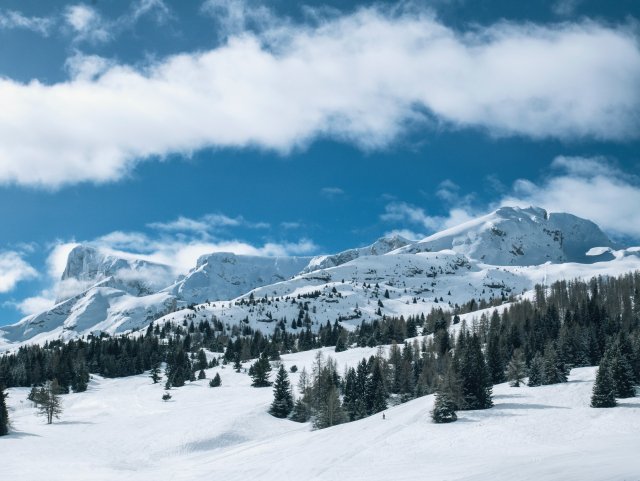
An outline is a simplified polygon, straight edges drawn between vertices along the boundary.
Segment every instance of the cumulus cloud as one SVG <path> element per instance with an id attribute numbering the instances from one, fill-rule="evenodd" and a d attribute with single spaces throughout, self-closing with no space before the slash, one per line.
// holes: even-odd
<path id="1" fill-rule="evenodd" d="M 437 195 L 448 208 L 447 215 L 430 215 L 421 207 L 404 202 L 394 201 L 387 204 L 380 220 L 405 226 L 420 226 L 428 232 L 434 232 L 458 225 L 503 206 L 516 206 L 520 207 L 539 206 L 550 212 L 567 212 L 593 221 L 615 238 L 640 240 L 640 177 L 623 170 L 613 161 L 604 157 L 576 157 L 558 156 L 551 162 L 548 174 L 542 180 L 518 179 L 509 187 L 500 184 L 500 189 L 494 189 L 496 197 L 484 203 L 477 202 L 473 193 L 462 196 L 455 195 L 458 190 L 449 180 L 439 186 Z"/>
<path id="2" fill-rule="evenodd" d="M 385 206 L 385 212 L 379 217 L 385 222 L 409 224 L 419 226 L 428 232 L 434 232 L 449 228 L 458 225 L 474 218 L 474 215 L 465 207 L 454 207 L 449 210 L 447 215 L 428 215 L 426 211 L 422 208 L 405 202 L 391 202 Z M 412 233 L 408 229 L 407 234 Z"/>
<path id="3" fill-rule="evenodd" d="M 26 316 L 40 313 L 54 306 L 54 300 L 46 294 L 27 298 L 17 303 L 12 302 L 8 303 L 24 315 Z"/>
<path id="4" fill-rule="evenodd" d="M 567 212 L 592 220 L 606 231 L 616 236 L 640 239 L 640 179 L 623 171 L 610 160 L 600 157 L 557 157 L 551 164 L 552 173 L 542 182 L 535 183 L 526 179 L 521 179 L 515 182 L 511 193 L 499 201 L 503 205 L 516 205 L 521 206 L 536 205 L 541 206 L 550 211 Z"/>
<path id="5" fill-rule="evenodd" d="M 0 293 L 4 293 L 12 291 L 19 282 L 37 277 L 37 272 L 31 265 L 24 260 L 19 252 L 11 251 L 0 252 Z"/>
<path id="6" fill-rule="evenodd" d="M 632 27 L 602 25 L 592 21 L 546 25 L 502 23 L 461 32 L 451 29 L 426 12 L 364 8 L 353 13 L 316 20 L 314 24 L 285 23 L 263 31 L 241 31 L 215 49 L 166 57 L 142 67 L 100 62 L 94 57 L 74 59 L 74 75 L 66 81 L 48 85 L 35 81 L 24 83 L 4 78 L 0 82 L 0 182 L 52 187 L 88 181 L 106 182 L 125 177 L 138 162 L 177 153 L 187 155 L 206 147 L 256 147 L 286 153 L 323 136 L 372 149 L 386 146 L 408 131 L 433 128 L 477 128 L 498 136 L 513 135 L 539 138 L 625 140 L 639 136 L 640 80 L 640 49 L 637 36 Z M 79 18 L 75 20 L 78 29 L 87 24 Z"/>
<path id="7" fill-rule="evenodd" d="M 108 26 L 96 9 L 88 5 L 82 4 L 67 6 L 64 18 L 66 22 L 76 34 L 75 40 L 77 41 L 106 42 L 112 38 L 112 34 L 109 31 Z"/>

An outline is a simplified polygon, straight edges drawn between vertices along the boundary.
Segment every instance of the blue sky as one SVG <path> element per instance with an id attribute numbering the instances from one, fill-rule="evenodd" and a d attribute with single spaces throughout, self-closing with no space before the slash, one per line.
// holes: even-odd
<path id="1" fill-rule="evenodd" d="M 387 3 L 202 0 L 174 2 L 158 0 L 99 0 L 92 2 L 5 0 L 0 6 L 0 217 L 0 324 L 10 323 L 51 304 L 67 251 L 77 242 L 89 242 L 108 250 L 131 252 L 172 265 L 177 273 L 187 270 L 201 253 L 217 250 L 269 255 L 313 255 L 364 245 L 392 231 L 417 238 L 486 212 L 502 204 L 537 204 L 554 211 L 568 211 L 596 221 L 613 237 L 632 244 L 640 241 L 640 7 L 635 0 L 534 2 L 451 0 Z"/>

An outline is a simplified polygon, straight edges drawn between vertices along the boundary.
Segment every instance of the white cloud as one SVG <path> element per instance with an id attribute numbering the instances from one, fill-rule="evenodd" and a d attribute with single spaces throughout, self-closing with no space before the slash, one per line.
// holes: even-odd
<path id="1" fill-rule="evenodd" d="M 15 303 L 11 303 L 12 306 L 19 310 L 22 314 L 26 316 L 40 313 L 54 306 L 54 301 L 52 297 L 37 295 L 39 296 L 29 297 L 19 302 Z"/>
<path id="2" fill-rule="evenodd" d="M 333 199 L 337 197 L 343 196 L 345 194 L 344 190 L 338 187 L 323 187 L 320 192 L 323 196 L 329 199 Z"/>
<path id="3" fill-rule="evenodd" d="M 308 25 L 283 24 L 263 32 L 242 32 L 214 50 L 172 56 L 143 67 L 110 64 L 107 68 L 91 68 L 65 82 L 47 85 L 34 81 L 25 84 L 8 79 L 0 79 L 0 182 L 52 187 L 88 181 L 109 182 L 126 176 L 139 161 L 161 158 L 173 153 L 189 155 L 195 150 L 210 147 L 257 147 L 286 153 L 320 137 L 330 137 L 370 149 L 384 147 L 412 128 L 481 128 L 493 135 L 515 135 L 539 138 L 620 140 L 639 137 L 640 55 L 638 39 L 631 27 L 601 25 L 592 21 L 544 26 L 502 23 L 461 33 L 450 29 L 428 14 L 420 11 L 393 13 L 375 7 Z M 78 29 L 87 24 L 76 18 Z"/>
<path id="4" fill-rule="evenodd" d="M 412 230 L 408 229 L 393 229 L 395 230 L 387 231 L 384 235 L 385 237 L 390 236 L 398 235 L 406 239 L 411 240 L 418 240 L 427 236 L 421 233 L 418 233 Z"/>
<path id="5" fill-rule="evenodd" d="M 385 205 L 385 213 L 380 216 L 382 221 L 396 223 L 407 223 L 420 226 L 428 232 L 434 232 L 449 228 L 471 220 L 474 216 L 467 207 L 456 207 L 450 208 L 447 215 L 443 216 L 436 216 L 428 215 L 424 209 L 405 202 L 393 202 Z"/>
<path id="6" fill-rule="evenodd" d="M 4 293 L 12 291 L 19 282 L 37 277 L 37 272 L 31 265 L 24 260 L 19 252 L 11 251 L 0 252 L 0 293 Z"/>
<path id="7" fill-rule="evenodd" d="M 258 229 L 263 229 L 271 227 L 268 223 L 262 222 L 252 222 L 248 221 L 241 216 L 235 217 L 231 217 L 219 213 L 215 214 L 208 214 L 196 219 L 180 216 L 175 220 L 167 222 L 156 222 L 148 224 L 148 227 L 156 230 L 170 232 L 187 232 L 198 233 L 206 237 L 213 231 L 219 228 L 232 227 L 244 227 Z"/>
<path id="8" fill-rule="evenodd" d="M 599 157 L 590 158 L 576 157 L 557 157 L 552 164 L 553 174 L 538 184 L 522 178 L 515 182 L 511 194 L 506 196 L 499 203 L 503 205 L 516 205 L 520 206 L 537 205 L 556 212 L 568 212 L 593 221 L 606 231 L 616 236 L 629 236 L 640 240 L 640 180 L 634 176 L 622 171 L 611 162 Z"/>
<path id="9" fill-rule="evenodd" d="M 205 0 L 201 7 L 201 12 L 212 18 L 216 23 L 218 36 L 224 39 L 234 35 L 241 34 L 249 29 L 261 31 L 274 27 L 283 23 L 283 21 L 279 19 L 265 6 L 256 2 L 245 1 L 241 0 Z"/>
<path id="10" fill-rule="evenodd" d="M 97 43 L 109 41 L 113 35 L 109 32 L 108 26 L 96 9 L 88 5 L 81 4 L 68 6 L 65 12 L 64 18 L 67 24 L 72 28 L 76 35 L 76 41 L 88 41 Z"/>
<path id="11" fill-rule="evenodd" d="M 106 43 L 112 40 L 124 31 L 131 29 L 144 17 L 151 17 L 159 24 L 165 23 L 172 16 L 169 7 L 161 0 L 138 0 L 130 4 L 128 11 L 115 18 L 106 18 L 94 7 L 83 3 L 67 6 L 64 15 L 64 22 L 74 32 L 74 42 Z"/>
<path id="12" fill-rule="evenodd" d="M 23 29 L 32 31 L 40 34 L 46 37 L 50 34 L 51 30 L 55 23 L 54 18 L 27 16 L 18 11 L 6 10 L 0 10 L 0 29 L 6 30 L 15 29 Z"/>

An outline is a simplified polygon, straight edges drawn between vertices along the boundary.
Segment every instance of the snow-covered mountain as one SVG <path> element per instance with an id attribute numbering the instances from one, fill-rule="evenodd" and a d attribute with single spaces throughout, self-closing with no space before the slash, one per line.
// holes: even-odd
<path id="1" fill-rule="evenodd" d="M 370 246 L 359 248 L 346 250 L 337 254 L 318 256 L 314 257 L 302 273 L 313 272 L 311 271 L 338 266 L 362 256 L 372 256 L 383 255 L 412 243 L 413 242 L 399 235 L 393 235 L 380 238 Z"/>
<path id="2" fill-rule="evenodd" d="M 230 253 L 214 253 L 199 257 L 196 267 L 180 280 L 166 290 L 180 300 L 190 303 L 202 303 L 208 301 L 215 301 L 235 298 L 257 287 L 275 283 L 289 279 L 300 272 L 310 261 L 311 257 L 273 257 L 238 255 Z"/>
<path id="3" fill-rule="evenodd" d="M 494 212 L 430 236 L 420 241 L 398 249 L 396 253 L 434 252 L 449 249 L 473 259 L 492 265 L 538 265 L 546 262 L 559 263 L 570 262 L 589 263 L 613 258 L 606 253 L 601 256 L 587 256 L 586 253 L 593 247 L 615 247 L 612 242 L 594 222 L 565 213 L 550 213 L 539 207 L 522 208 L 512 207 L 502 207 Z"/>
<path id="4" fill-rule="evenodd" d="M 174 277 L 172 270 L 169 266 L 144 260 L 135 256 L 113 255 L 93 246 L 83 245 L 78 245 L 70 251 L 61 279 L 57 303 L 79 294 L 91 287 L 98 284 L 123 291 L 134 296 L 141 296 L 154 293 L 171 283 Z"/>
<path id="5" fill-rule="evenodd" d="M 83 285 L 85 289 L 59 301 L 53 308 L 0 329 L 0 340 L 14 342 L 66 338 L 102 331 L 112 334 L 145 327 L 151 320 L 180 322 L 195 313 L 204 320 L 215 316 L 230 324 L 246 321 L 253 327 L 271 333 L 281 319 L 289 329 L 301 315 L 309 317 L 312 328 L 340 319 L 346 327 L 385 315 L 412 315 L 430 312 L 433 307 L 446 308 L 472 300 L 497 298 L 525 292 L 538 283 L 577 277 L 586 278 L 596 275 L 615 275 L 640 268 L 639 248 L 620 249 L 593 223 L 570 214 L 552 213 L 533 207 L 525 209 L 504 207 L 492 213 L 413 243 L 399 236 L 382 238 L 370 246 L 321 257 L 260 257 L 218 253 L 202 256 L 195 267 L 183 278 L 167 280 L 165 267 L 139 259 L 106 255 L 91 247 L 81 246 L 71 251 L 61 284 Z M 154 275 L 157 288 L 151 289 L 145 275 Z M 198 304 L 196 311 L 187 307 Z"/>

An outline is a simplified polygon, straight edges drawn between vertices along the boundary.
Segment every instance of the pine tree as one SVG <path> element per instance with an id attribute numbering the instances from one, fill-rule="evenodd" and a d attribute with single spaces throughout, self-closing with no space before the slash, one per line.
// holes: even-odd
<path id="1" fill-rule="evenodd" d="M 615 387 L 615 394 L 616 398 L 630 398 L 635 396 L 634 379 L 634 373 L 631 365 L 626 356 L 623 355 L 618 345 L 611 348 L 608 354 L 604 354 L 609 357 L 611 373 L 613 378 Z"/>
<path id="2" fill-rule="evenodd" d="M 550 342 L 546 347 L 543 359 L 542 378 L 542 384 L 546 385 L 567 382 L 567 377 L 566 368 L 558 358 L 555 348 Z"/>
<path id="3" fill-rule="evenodd" d="M 457 420 L 457 415 L 455 411 L 455 405 L 449 393 L 445 390 L 438 390 L 436 393 L 434 407 L 431 413 L 432 419 L 435 423 L 449 423 Z"/>
<path id="4" fill-rule="evenodd" d="M 528 382 L 528 386 L 532 387 L 539 386 L 543 384 L 543 362 L 541 357 L 539 353 L 536 353 L 530 364 L 528 372 L 529 376 Z"/>
<path id="5" fill-rule="evenodd" d="M 211 387 L 219 387 L 221 384 L 221 379 L 219 373 L 216 373 L 216 374 L 213 379 L 210 380 L 209 385 Z"/>
<path id="6" fill-rule="evenodd" d="M 294 404 L 288 375 L 283 365 L 281 364 L 274 383 L 274 398 L 269 413 L 275 417 L 280 418 L 286 418 L 291 414 Z"/>
<path id="7" fill-rule="evenodd" d="M 321 401 L 317 414 L 314 420 L 314 427 L 321 429 L 343 423 L 346 419 L 337 388 L 334 386 L 330 386 L 324 397 Z"/>
<path id="8" fill-rule="evenodd" d="M 252 383 L 252 387 L 267 387 L 271 385 L 271 383 L 269 380 L 269 375 L 271 368 L 267 355 L 263 352 L 257 361 L 252 365 L 250 370 L 250 374 L 253 380 Z"/>
<path id="9" fill-rule="evenodd" d="M 616 405 L 615 392 L 615 385 L 611 370 L 610 362 L 607 357 L 603 357 L 599 367 L 593 389 L 593 392 L 591 400 L 591 407 L 600 408 L 614 407 Z"/>
<path id="10" fill-rule="evenodd" d="M 155 364 L 151 370 L 150 373 L 150 377 L 152 380 L 154 385 L 160 381 L 161 377 L 160 372 L 160 368 L 159 364 Z"/>
<path id="11" fill-rule="evenodd" d="M 524 356 L 521 349 L 516 349 L 513 354 L 507 368 L 507 379 L 509 380 L 512 387 L 520 387 L 520 384 L 524 382 L 524 379 L 526 375 L 526 366 Z"/>
<path id="12" fill-rule="evenodd" d="M 373 414 L 387 410 L 387 394 L 384 379 L 384 374 L 381 359 L 376 359 L 372 366 L 371 373 L 367 387 L 366 396 L 366 402 L 368 414 Z"/>
<path id="13" fill-rule="evenodd" d="M 62 412 L 62 402 L 59 395 L 60 389 L 57 379 L 52 380 L 54 381 L 47 381 L 44 387 L 39 390 L 35 400 L 37 406 L 39 410 L 39 414 L 46 416 L 47 424 L 52 424 L 54 418 L 58 419 Z"/>
<path id="14" fill-rule="evenodd" d="M 204 371 L 204 370 L 201 369 L 199 372 L 198 376 L 198 380 L 206 379 L 206 375 Z"/>
<path id="15" fill-rule="evenodd" d="M 8 435 L 9 429 L 9 423 L 8 410 L 6 404 L 6 397 L 9 395 L 4 392 L 5 390 L 4 384 L 0 383 L 0 436 Z"/>
<path id="16" fill-rule="evenodd" d="M 291 420 L 302 423 L 309 421 L 311 417 L 311 413 L 310 409 L 308 405 L 302 398 L 299 398 L 295 401 L 291 416 Z"/>
<path id="17" fill-rule="evenodd" d="M 469 410 L 490 408 L 493 404 L 492 399 L 492 388 L 491 377 L 482 352 L 480 342 L 478 335 L 474 334 L 465 342 L 458 365 L 461 382 L 462 390 L 462 404 L 461 409 Z"/>

